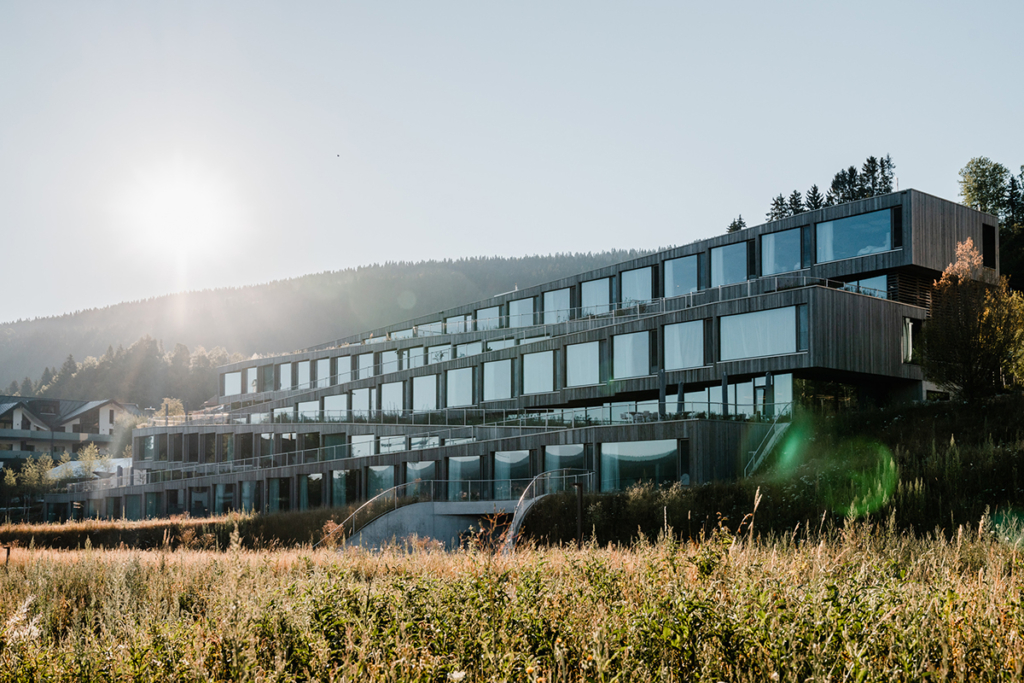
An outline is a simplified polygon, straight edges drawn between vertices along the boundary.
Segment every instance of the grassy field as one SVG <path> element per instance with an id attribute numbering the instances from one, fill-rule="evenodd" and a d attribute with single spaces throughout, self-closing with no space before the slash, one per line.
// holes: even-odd
<path id="1" fill-rule="evenodd" d="M 237 535 L 225 550 L 59 550 L 16 548 L 0 577 L 0 681 L 158 680 L 519 681 L 721 681 L 1020 680 L 1024 668 L 1024 563 L 1015 532 L 983 520 L 969 528 L 960 526 L 950 538 L 900 534 L 891 522 L 878 527 L 852 521 L 842 528 L 769 538 L 721 530 L 691 542 L 662 539 L 628 548 L 592 545 L 580 551 L 555 548 L 525 549 L 508 558 L 479 547 L 447 554 L 423 545 L 379 552 L 291 549 L 254 551 L 243 548 Z"/>

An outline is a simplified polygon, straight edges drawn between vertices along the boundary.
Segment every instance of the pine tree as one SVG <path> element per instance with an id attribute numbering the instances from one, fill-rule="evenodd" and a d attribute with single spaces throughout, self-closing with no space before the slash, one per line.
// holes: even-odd
<path id="1" fill-rule="evenodd" d="M 51 383 L 53 379 L 53 372 L 47 365 L 44 370 L 40 379 L 39 386 L 41 388 L 45 387 Z"/>
<path id="2" fill-rule="evenodd" d="M 789 206 L 785 197 L 781 193 L 772 200 L 771 210 L 766 215 L 767 221 L 773 221 L 788 217 L 790 215 Z"/>
<path id="3" fill-rule="evenodd" d="M 880 167 L 878 159 L 873 156 L 869 156 L 865 161 L 862 167 L 860 177 L 861 197 L 872 197 L 881 194 L 881 186 Z"/>
<path id="4" fill-rule="evenodd" d="M 880 192 L 882 194 L 892 193 L 894 190 L 893 182 L 895 165 L 888 153 L 884 158 L 880 159 L 879 164 Z"/>
<path id="5" fill-rule="evenodd" d="M 11 384 L 8 387 L 6 393 L 7 395 L 14 396 L 18 395 L 19 390 L 19 386 L 16 380 L 12 380 Z"/>
<path id="6" fill-rule="evenodd" d="M 745 222 L 741 215 L 740 215 L 731 222 L 727 228 L 728 233 L 736 232 L 743 229 L 747 227 Z"/>
<path id="7" fill-rule="evenodd" d="M 803 198 L 802 194 L 798 190 L 794 190 L 788 198 L 788 206 L 790 215 L 796 215 L 804 212 L 805 210 Z"/>
<path id="8" fill-rule="evenodd" d="M 808 190 L 805 201 L 805 209 L 808 211 L 816 210 L 823 207 L 825 201 L 819 190 L 818 186 L 815 184 Z"/>
<path id="9" fill-rule="evenodd" d="M 1021 232 L 1024 228 L 1024 166 L 1022 166 L 1020 177 L 1010 175 L 1006 193 L 1005 206 L 1004 229 L 1013 232 Z"/>
<path id="10" fill-rule="evenodd" d="M 844 197 L 843 201 L 848 202 L 857 200 L 863 198 L 863 185 L 856 166 L 850 166 L 846 172 L 846 180 Z"/>
<path id="11" fill-rule="evenodd" d="M 32 381 L 29 377 L 25 377 L 22 382 L 20 388 L 20 395 L 23 397 L 30 397 L 34 395 L 34 389 Z"/>

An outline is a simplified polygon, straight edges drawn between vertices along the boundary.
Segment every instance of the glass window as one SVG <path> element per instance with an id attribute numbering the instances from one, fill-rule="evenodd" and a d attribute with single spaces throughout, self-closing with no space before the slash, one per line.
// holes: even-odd
<path id="1" fill-rule="evenodd" d="M 434 336 L 443 334 L 443 323 L 440 321 L 421 324 L 416 329 L 417 336 Z"/>
<path id="2" fill-rule="evenodd" d="M 481 479 L 482 473 L 480 456 L 453 456 L 448 458 L 448 501 L 455 501 L 480 500 L 480 485 L 476 483 Z"/>
<path id="3" fill-rule="evenodd" d="M 541 336 L 538 336 L 526 338 L 519 340 L 519 345 L 521 346 L 530 344 L 545 340 L 550 339 L 550 336 L 545 335 Z"/>
<path id="4" fill-rule="evenodd" d="M 405 451 L 406 449 L 404 436 L 380 436 L 379 452 L 383 454 Z"/>
<path id="5" fill-rule="evenodd" d="M 649 332 L 645 331 L 635 333 L 613 336 L 613 376 L 617 379 L 650 375 L 650 360 L 649 355 L 650 349 Z"/>
<path id="6" fill-rule="evenodd" d="M 296 388 L 304 389 L 311 387 L 311 370 L 310 361 L 300 361 L 295 364 L 296 370 Z"/>
<path id="7" fill-rule="evenodd" d="M 848 282 L 844 286 L 845 290 L 879 298 L 888 299 L 888 277 L 884 275 Z"/>
<path id="8" fill-rule="evenodd" d="M 665 279 L 665 297 L 673 297 L 697 291 L 698 287 L 698 259 L 696 255 L 666 261 L 664 265 Z"/>
<path id="9" fill-rule="evenodd" d="M 586 469 L 585 456 L 585 447 L 582 445 L 564 445 L 560 446 L 544 446 L 544 471 L 547 472 L 562 469 Z"/>
<path id="10" fill-rule="evenodd" d="M 428 375 L 412 378 L 413 406 L 413 410 L 418 411 L 428 411 L 437 409 L 437 375 Z"/>
<path id="11" fill-rule="evenodd" d="M 447 407 L 456 407 L 469 406 L 473 405 L 473 368 L 464 368 L 456 370 L 447 371 Z"/>
<path id="12" fill-rule="evenodd" d="M 599 342 L 594 342 L 566 346 L 566 381 L 568 387 L 600 384 L 599 351 Z"/>
<path id="13" fill-rule="evenodd" d="M 801 269 L 802 262 L 801 255 L 801 229 L 797 228 L 775 233 L 761 235 L 761 257 L 762 275 L 768 275 L 796 271 Z"/>
<path id="14" fill-rule="evenodd" d="M 495 480 L 494 495 L 495 500 L 506 500 L 520 497 L 530 480 L 531 469 L 528 449 L 515 451 L 498 451 L 494 453 L 494 476 Z"/>
<path id="15" fill-rule="evenodd" d="M 549 392 L 554 391 L 554 351 L 538 352 L 522 355 L 523 363 L 523 394 L 533 394 Z"/>
<path id="16" fill-rule="evenodd" d="M 224 395 L 229 396 L 243 393 L 242 392 L 242 378 L 240 370 L 239 372 L 224 373 Z"/>
<path id="17" fill-rule="evenodd" d="M 585 282 L 581 285 L 581 300 L 582 315 L 598 315 L 606 313 L 611 310 L 610 303 L 610 278 L 601 279 Z"/>
<path id="18" fill-rule="evenodd" d="M 320 416 L 320 405 L 319 401 L 309 401 L 305 402 L 300 402 L 297 407 L 298 413 L 298 417 L 300 421 L 317 421 Z"/>
<path id="19" fill-rule="evenodd" d="M 624 307 L 647 302 L 653 299 L 652 292 L 652 267 L 631 270 L 621 273 L 621 301 Z"/>
<path id="20" fill-rule="evenodd" d="M 356 357 L 358 372 L 358 378 L 361 379 L 369 378 L 374 376 L 374 354 L 372 353 L 361 354 Z"/>
<path id="21" fill-rule="evenodd" d="M 374 392 L 368 388 L 352 390 L 351 395 L 351 401 L 352 415 L 353 419 L 359 419 L 366 420 L 370 419 L 373 413 L 373 407 Z"/>
<path id="22" fill-rule="evenodd" d="M 515 345 L 515 339 L 503 339 L 499 340 L 487 341 L 487 351 L 496 351 L 511 347 Z"/>
<path id="23" fill-rule="evenodd" d="M 411 447 L 412 450 L 420 450 L 430 448 L 435 448 L 440 447 L 440 437 L 436 436 L 415 436 L 410 437 Z"/>
<path id="24" fill-rule="evenodd" d="M 500 321 L 500 307 L 491 307 L 483 309 L 476 310 L 476 327 L 477 331 L 481 331 L 497 329 L 501 328 Z"/>
<path id="25" fill-rule="evenodd" d="M 746 281 L 747 277 L 747 242 L 741 242 L 734 244 L 728 245 L 711 249 L 711 286 L 716 287 Z"/>
<path id="26" fill-rule="evenodd" d="M 436 463 L 433 461 L 426 461 L 422 462 L 405 462 L 406 472 L 406 483 L 412 483 L 422 481 L 433 481 L 436 477 Z"/>
<path id="27" fill-rule="evenodd" d="M 470 343 L 457 345 L 455 351 L 455 357 L 460 358 L 479 354 L 483 352 L 483 342 L 472 342 Z"/>
<path id="28" fill-rule="evenodd" d="M 664 348 L 665 360 L 664 365 L 666 370 L 672 370 L 704 366 L 704 320 L 698 320 L 690 322 L 668 325 L 664 326 Z"/>
<path id="29" fill-rule="evenodd" d="M 425 363 L 423 347 L 415 347 L 417 348 L 408 349 L 401 352 L 404 369 L 410 369 L 423 367 Z"/>
<path id="30" fill-rule="evenodd" d="M 316 387 L 325 387 L 329 386 L 330 378 L 330 358 L 325 358 L 316 360 Z"/>
<path id="31" fill-rule="evenodd" d="M 817 262 L 821 263 L 891 250 L 891 210 L 884 210 L 816 224 L 817 251 Z"/>
<path id="32" fill-rule="evenodd" d="M 293 387 L 292 378 L 292 363 L 284 363 L 278 365 L 278 372 L 279 380 L 277 389 L 281 390 L 288 390 Z"/>
<path id="33" fill-rule="evenodd" d="M 399 360 L 399 352 L 396 350 L 382 351 L 380 355 L 381 373 L 384 374 L 400 371 Z"/>
<path id="34" fill-rule="evenodd" d="M 413 337 L 413 331 L 410 327 L 409 329 L 400 330 L 392 332 L 390 335 L 393 340 L 407 339 Z"/>
<path id="35" fill-rule="evenodd" d="M 725 361 L 735 359 L 793 353 L 797 351 L 797 336 L 796 307 L 788 307 L 721 317 L 720 322 L 721 350 L 721 360 Z"/>
<path id="36" fill-rule="evenodd" d="M 342 356 L 335 359 L 336 369 L 336 374 L 335 383 L 338 384 L 350 381 L 351 380 L 352 356 Z"/>
<path id="37" fill-rule="evenodd" d="M 374 455 L 375 436 L 371 435 L 351 435 L 350 453 L 352 457 Z"/>
<path id="38" fill-rule="evenodd" d="M 511 359 L 487 362 L 483 364 L 484 401 L 507 399 L 512 397 L 511 378 Z"/>
<path id="39" fill-rule="evenodd" d="M 451 345 L 440 345 L 427 348 L 427 363 L 429 364 L 442 362 L 451 360 L 452 356 L 452 349 Z"/>
<path id="40" fill-rule="evenodd" d="M 458 334 L 472 331 L 472 314 L 465 314 L 446 318 L 446 329 L 448 334 Z"/>
<path id="41" fill-rule="evenodd" d="M 221 452 L 220 454 L 222 462 L 233 461 L 235 456 L 234 447 L 234 434 L 220 434 L 221 446 Z"/>
<path id="42" fill-rule="evenodd" d="M 247 393 L 256 393 L 259 391 L 258 372 L 258 368 L 252 367 L 254 368 L 247 368 L 244 372 L 244 376 L 245 378 L 243 390 Z"/>
<path id="43" fill-rule="evenodd" d="M 348 419 L 348 394 L 339 394 L 337 395 L 325 396 L 323 399 L 325 421 L 344 421 Z"/>
<path id="44" fill-rule="evenodd" d="M 381 402 L 381 410 L 390 414 L 401 413 L 404 407 L 404 397 L 403 382 L 384 383 L 380 388 Z"/>
<path id="45" fill-rule="evenodd" d="M 394 465 L 384 465 L 382 466 L 369 466 L 367 469 L 367 497 L 372 498 L 377 495 L 394 487 Z"/>
<path id="46" fill-rule="evenodd" d="M 533 297 L 509 302 L 509 327 L 519 327 L 534 325 L 534 300 Z"/>
<path id="47" fill-rule="evenodd" d="M 567 288 L 543 293 L 543 324 L 552 324 L 565 321 L 570 319 L 570 289 Z"/>
<path id="48" fill-rule="evenodd" d="M 143 447 L 142 460 L 154 460 L 156 451 L 156 438 L 154 434 L 149 436 L 143 437 L 142 441 Z"/>
<path id="49" fill-rule="evenodd" d="M 274 381 L 274 365 L 267 365 L 260 368 L 260 372 L 262 376 L 262 391 L 267 392 L 275 390 Z"/>
<path id="50" fill-rule="evenodd" d="M 332 490 L 331 501 L 333 506 L 341 507 L 356 502 L 356 485 L 359 473 L 357 471 L 341 470 L 332 470 Z"/>
<path id="51" fill-rule="evenodd" d="M 656 440 L 612 443 L 601 443 L 601 491 L 610 491 L 621 490 L 642 481 L 652 482 L 656 485 L 677 481 L 679 473 L 678 460 L 678 442 L 674 440 Z"/>

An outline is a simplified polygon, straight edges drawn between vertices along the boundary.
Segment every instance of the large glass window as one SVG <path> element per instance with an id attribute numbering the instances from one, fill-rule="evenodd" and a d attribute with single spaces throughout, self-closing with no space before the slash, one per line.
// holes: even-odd
<path id="1" fill-rule="evenodd" d="M 604 278 L 582 283 L 581 288 L 581 301 L 582 315 L 598 315 L 606 313 L 611 310 L 610 301 L 610 278 Z"/>
<path id="2" fill-rule="evenodd" d="M 796 307 L 781 308 L 721 317 L 720 322 L 721 352 L 721 360 L 726 361 L 736 359 L 792 353 L 797 352 L 797 326 Z"/>
<path id="3" fill-rule="evenodd" d="M 254 367 L 252 368 L 247 368 L 244 372 L 244 376 L 245 378 L 243 390 L 247 393 L 256 393 L 259 391 L 258 374 L 258 368 Z"/>
<path id="4" fill-rule="evenodd" d="M 624 307 L 653 300 L 652 291 L 652 271 L 649 267 L 622 272 L 621 277 L 621 301 Z"/>
<path id="5" fill-rule="evenodd" d="M 356 501 L 357 495 L 357 483 L 359 472 L 347 470 L 332 470 L 332 487 L 331 502 L 333 506 L 341 507 L 347 505 Z"/>
<path id="6" fill-rule="evenodd" d="M 523 367 L 523 394 L 533 394 L 549 392 L 554 391 L 554 351 L 538 352 L 522 355 Z"/>
<path id="7" fill-rule="evenodd" d="M 353 415 L 353 419 L 359 419 L 366 420 L 370 419 L 373 413 L 374 407 L 375 392 L 371 389 L 367 388 L 353 390 L 351 393 L 351 406 Z"/>
<path id="8" fill-rule="evenodd" d="M 412 369 L 424 366 L 424 350 L 422 346 L 409 349 L 400 352 L 404 369 Z"/>
<path id="9" fill-rule="evenodd" d="M 413 450 L 420 450 L 430 448 L 436 448 L 440 446 L 440 437 L 436 436 L 410 436 L 410 448 Z"/>
<path id="10" fill-rule="evenodd" d="M 461 358 L 479 354 L 483 352 L 483 343 L 478 341 L 479 342 L 473 342 L 457 345 L 455 349 L 455 358 Z"/>
<path id="11" fill-rule="evenodd" d="M 585 447 L 582 445 L 563 445 L 559 446 L 544 446 L 544 471 L 547 472 L 562 469 L 586 469 L 585 454 Z"/>
<path id="12" fill-rule="evenodd" d="M 446 403 L 447 407 L 460 407 L 473 405 L 473 368 L 464 368 L 456 370 L 447 371 L 447 384 L 446 389 L 447 401 Z"/>
<path id="13" fill-rule="evenodd" d="M 494 453 L 494 471 L 495 485 L 494 496 L 496 500 L 505 500 L 521 496 L 523 491 L 530 480 L 531 471 L 528 450 L 518 450 L 516 451 L 498 451 Z"/>
<path id="14" fill-rule="evenodd" d="M 472 331 L 472 314 L 465 314 L 446 318 L 446 329 L 448 334 L 458 334 Z"/>
<path id="15" fill-rule="evenodd" d="M 442 321 L 423 323 L 416 328 L 416 336 L 434 336 L 444 334 L 444 325 Z"/>
<path id="16" fill-rule="evenodd" d="M 507 399 L 512 397 L 511 376 L 511 359 L 488 362 L 483 364 L 484 401 Z"/>
<path id="17" fill-rule="evenodd" d="M 428 375 L 424 376 L 414 377 L 412 381 L 413 398 L 413 410 L 418 411 L 428 411 L 437 409 L 437 375 Z"/>
<path id="18" fill-rule="evenodd" d="M 600 384 L 599 342 L 589 342 L 585 343 L 566 346 L 566 381 L 568 387 Z"/>
<path id="19" fill-rule="evenodd" d="M 296 368 L 296 387 L 301 389 L 310 388 L 311 384 L 311 372 L 310 361 L 300 361 L 295 364 Z"/>
<path id="20" fill-rule="evenodd" d="M 544 324 L 552 324 L 568 320 L 570 319 L 570 289 L 566 288 L 560 290 L 545 292 L 543 295 L 543 320 Z"/>
<path id="21" fill-rule="evenodd" d="M 292 363 L 284 363 L 278 365 L 278 377 L 279 379 L 277 388 L 280 390 L 289 390 L 293 388 L 292 375 Z"/>
<path id="22" fill-rule="evenodd" d="M 224 391 L 223 395 L 230 396 L 242 393 L 242 378 L 240 370 L 239 372 L 224 373 Z"/>
<path id="23" fill-rule="evenodd" d="M 316 387 L 325 387 L 329 386 L 330 378 L 330 358 L 325 358 L 316 360 Z"/>
<path id="24" fill-rule="evenodd" d="M 384 374 L 400 371 L 399 358 L 399 352 L 395 350 L 381 352 L 380 357 L 381 373 Z"/>
<path id="25" fill-rule="evenodd" d="M 481 461 L 480 456 L 453 456 L 448 458 L 448 501 L 457 501 L 479 500 L 481 491 L 479 481 L 482 477 Z"/>
<path id="26" fill-rule="evenodd" d="M 843 287 L 845 290 L 879 298 L 889 298 L 888 291 L 888 277 L 884 275 L 847 282 Z"/>
<path id="27" fill-rule="evenodd" d="M 500 307 L 491 307 L 483 309 L 476 310 L 476 327 L 477 331 L 481 331 L 497 329 L 501 328 L 500 321 Z"/>
<path id="28" fill-rule="evenodd" d="M 352 358 L 351 356 L 343 356 L 335 358 L 336 376 L 335 383 L 339 384 L 347 382 L 351 380 Z"/>
<path id="29" fill-rule="evenodd" d="M 449 344 L 428 347 L 427 352 L 427 363 L 437 363 L 447 361 L 452 359 L 452 346 Z"/>
<path id="30" fill-rule="evenodd" d="M 887 251 L 892 248 L 891 236 L 892 212 L 888 209 L 816 224 L 817 260 L 820 263 Z"/>
<path id="31" fill-rule="evenodd" d="M 299 402 L 297 408 L 299 421 L 317 421 L 320 416 L 320 404 L 318 400 L 313 401 Z"/>
<path id="32" fill-rule="evenodd" d="M 698 255 L 693 255 L 677 259 L 666 261 L 664 265 L 665 297 L 673 297 L 697 291 L 698 287 Z"/>
<path id="33" fill-rule="evenodd" d="M 394 382 L 383 384 L 380 389 L 381 397 L 381 410 L 392 414 L 401 413 L 404 407 L 404 382 Z"/>
<path id="34" fill-rule="evenodd" d="M 515 339 L 501 339 L 499 340 L 491 340 L 487 342 L 487 351 L 496 351 L 515 346 Z"/>
<path id="35" fill-rule="evenodd" d="M 650 375 L 650 361 L 649 354 L 650 350 L 649 331 L 618 335 L 613 336 L 613 376 L 617 379 Z"/>
<path id="36" fill-rule="evenodd" d="M 679 477 L 679 464 L 678 442 L 674 440 L 658 440 L 654 441 L 619 442 L 601 444 L 601 491 L 621 490 L 642 481 L 647 481 L 659 485 L 663 483 L 677 481 Z"/>
<path id="37" fill-rule="evenodd" d="M 699 320 L 684 323 L 665 325 L 664 330 L 664 351 L 665 357 L 664 366 L 666 370 L 672 370 L 704 366 L 704 320 Z"/>
<path id="38" fill-rule="evenodd" d="M 372 353 L 361 354 L 356 357 L 358 370 L 358 378 L 363 379 L 374 376 L 374 354 Z"/>
<path id="39" fill-rule="evenodd" d="M 379 442 L 379 453 L 384 454 L 405 451 L 406 449 L 404 436 L 381 436 Z"/>
<path id="40" fill-rule="evenodd" d="M 422 462 L 405 462 L 406 474 L 405 481 L 410 484 L 414 484 L 418 482 L 428 482 L 433 481 L 436 477 L 436 463 L 433 461 L 426 461 Z M 413 490 L 408 492 L 411 496 L 419 495 L 420 491 L 416 490 L 417 487 L 413 486 Z M 426 489 L 422 492 L 426 493 Z"/>
<path id="41" fill-rule="evenodd" d="M 748 275 L 747 270 L 747 241 L 729 245 L 711 249 L 711 286 L 716 287 L 746 281 Z"/>
<path id="42" fill-rule="evenodd" d="M 509 302 L 509 327 L 519 327 L 534 325 L 534 298 L 528 298 Z"/>
<path id="43" fill-rule="evenodd" d="M 376 438 L 372 435 L 352 435 L 350 443 L 350 453 L 352 457 L 374 455 L 375 445 Z"/>
<path id="44" fill-rule="evenodd" d="M 801 269 L 801 227 L 776 233 L 761 235 L 761 259 L 762 275 L 768 275 L 796 271 Z"/>
<path id="45" fill-rule="evenodd" d="M 382 466 L 369 466 L 367 469 L 367 497 L 372 498 L 377 495 L 394 487 L 394 465 L 384 465 Z"/>
<path id="46" fill-rule="evenodd" d="M 339 394 L 337 395 L 325 396 L 323 399 L 325 421 L 346 421 L 348 418 L 348 394 Z"/>

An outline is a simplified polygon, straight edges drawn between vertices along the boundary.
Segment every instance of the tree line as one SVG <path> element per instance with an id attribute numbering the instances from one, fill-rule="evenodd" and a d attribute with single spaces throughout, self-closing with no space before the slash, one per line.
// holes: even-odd
<path id="1" fill-rule="evenodd" d="M 959 172 L 960 197 L 965 205 L 994 215 L 999 220 L 1000 246 L 1000 271 L 1010 279 L 1010 286 L 1018 290 L 1024 289 L 1024 165 L 1021 165 L 1019 174 L 1014 175 L 1009 168 L 986 157 L 973 157 Z"/>

